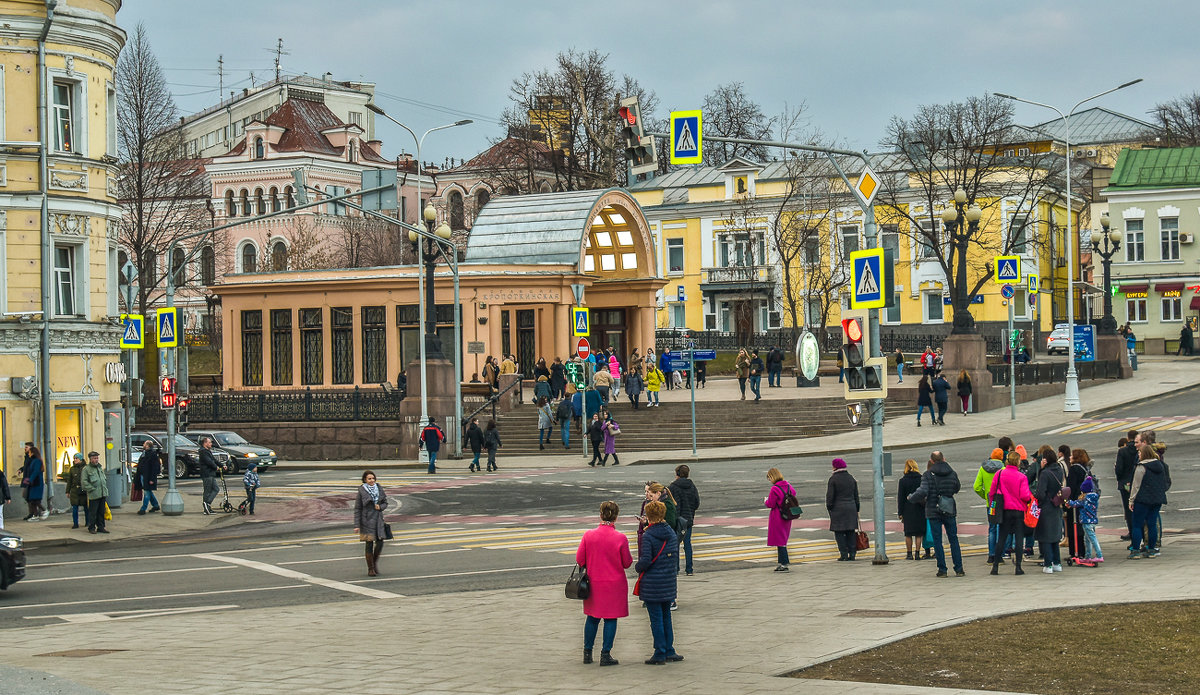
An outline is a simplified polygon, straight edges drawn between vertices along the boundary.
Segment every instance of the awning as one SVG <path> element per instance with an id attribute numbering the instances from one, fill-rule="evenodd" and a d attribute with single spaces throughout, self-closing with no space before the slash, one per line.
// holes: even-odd
<path id="1" fill-rule="evenodd" d="M 1154 290 L 1160 293 L 1170 291 L 1182 291 L 1185 286 L 1185 282 L 1168 282 L 1166 283 L 1156 283 L 1154 286 Z"/>
<path id="2" fill-rule="evenodd" d="M 1200 294 L 1192 297 L 1190 305 L 1190 310 L 1200 310 Z"/>
<path id="3" fill-rule="evenodd" d="M 1118 288 L 1120 293 L 1137 292 L 1146 292 L 1149 288 L 1148 284 L 1131 284 L 1127 285 L 1122 285 Z"/>

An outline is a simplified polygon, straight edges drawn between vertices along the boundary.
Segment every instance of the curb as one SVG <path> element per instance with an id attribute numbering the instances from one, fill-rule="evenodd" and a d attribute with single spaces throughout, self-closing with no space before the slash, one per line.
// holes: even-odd
<path id="1" fill-rule="evenodd" d="M 1088 418 L 1101 416 L 1117 410 L 1149 402 L 1163 398 L 1165 396 L 1176 395 L 1193 390 L 1200 389 L 1200 384 L 1192 384 L 1173 389 L 1169 389 L 1153 395 L 1137 398 L 1118 405 L 1110 406 L 1087 412 L 1082 414 L 1081 418 Z"/>

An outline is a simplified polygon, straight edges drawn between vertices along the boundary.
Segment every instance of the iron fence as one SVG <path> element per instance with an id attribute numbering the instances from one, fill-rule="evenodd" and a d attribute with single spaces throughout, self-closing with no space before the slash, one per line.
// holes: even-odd
<path id="1" fill-rule="evenodd" d="M 347 391 L 314 391 L 310 388 L 302 391 L 278 391 L 244 392 L 219 391 L 208 393 L 193 393 L 187 413 L 188 421 L 209 423 L 234 422 L 363 421 L 398 420 L 404 395 L 398 391 L 365 390 L 357 387 Z M 160 408 L 157 400 L 148 398 L 137 412 L 138 422 L 165 422 L 165 411 Z"/>
<path id="2" fill-rule="evenodd" d="M 714 331 L 696 331 L 690 332 L 679 329 L 660 329 L 656 331 L 656 343 L 668 349 L 684 348 L 684 335 L 695 341 L 697 349 L 707 349 L 735 351 L 743 347 L 763 349 L 775 345 L 786 351 L 793 350 L 803 330 L 794 328 L 784 328 L 767 331 L 740 334 L 736 332 Z M 895 331 L 881 326 L 880 347 L 882 354 L 892 353 L 897 347 L 904 353 L 921 353 L 926 346 L 940 347 L 947 337 L 945 333 L 912 333 Z M 827 328 L 821 348 L 826 353 L 836 352 L 841 346 L 841 327 Z M 981 332 L 987 346 L 987 354 L 1001 354 L 1003 348 L 999 336 Z"/>
<path id="3" fill-rule="evenodd" d="M 1029 363 L 1016 365 L 1015 380 L 1017 385 L 1026 385 L 1060 383 L 1066 382 L 1067 362 L 1053 362 L 1051 363 Z M 1076 362 L 1076 374 L 1080 380 L 1111 379 L 1120 378 L 1120 362 L 1113 360 L 1087 362 Z M 999 386 L 1008 385 L 1010 365 L 1006 364 L 988 365 L 993 385 Z"/>

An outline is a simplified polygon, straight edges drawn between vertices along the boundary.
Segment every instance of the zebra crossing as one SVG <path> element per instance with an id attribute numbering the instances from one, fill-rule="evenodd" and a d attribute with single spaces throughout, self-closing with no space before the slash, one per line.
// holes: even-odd
<path id="1" fill-rule="evenodd" d="M 270 476 L 263 476 L 263 485 L 258 492 L 258 499 L 310 499 L 338 495 L 353 495 L 359 481 L 351 475 L 341 479 L 328 479 L 305 481 L 290 481 L 276 485 Z M 386 490 L 429 484 L 432 477 L 423 472 L 417 473 L 378 474 L 377 480 Z M 455 487 L 454 483 L 445 484 L 449 481 L 467 480 L 471 477 L 467 475 L 451 475 L 439 474 L 436 479 L 440 486 Z M 231 484 L 231 496 L 234 488 Z"/>
<path id="2" fill-rule="evenodd" d="M 1086 419 L 1073 422 L 1045 432 L 1042 435 L 1065 434 L 1094 434 L 1110 432 L 1120 434 L 1130 429 L 1143 430 L 1153 430 L 1157 432 L 1175 432 L 1188 435 L 1200 434 L 1200 417 L 1192 416 L 1179 416 L 1175 417 L 1150 417 L 1096 418 Z"/>

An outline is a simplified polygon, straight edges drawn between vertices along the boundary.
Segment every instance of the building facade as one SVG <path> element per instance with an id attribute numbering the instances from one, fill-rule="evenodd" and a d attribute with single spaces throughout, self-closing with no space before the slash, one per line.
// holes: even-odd
<path id="1" fill-rule="evenodd" d="M 118 347 L 117 267 L 119 210 L 116 199 L 116 97 L 113 71 L 126 34 L 115 23 L 120 0 L 79 0 L 60 4 L 48 14 L 45 1 L 0 1 L 0 85 L 4 105 L 0 129 L 0 305 L 0 460 L 8 476 L 22 464 L 22 443 L 35 441 L 53 471 L 60 471 L 75 452 L 104 451 L 110 467 L 118 466 L 119 438 L 120 383 L 125 380 Z M 44 176 L 39 163 L 39 148 L 45 145 L 47 161 Z M 42 357 L 43 328 L 47 329 L 49 361 Z M 43 288 L 43 270 L 48 271 L 49 288 Z"/>

